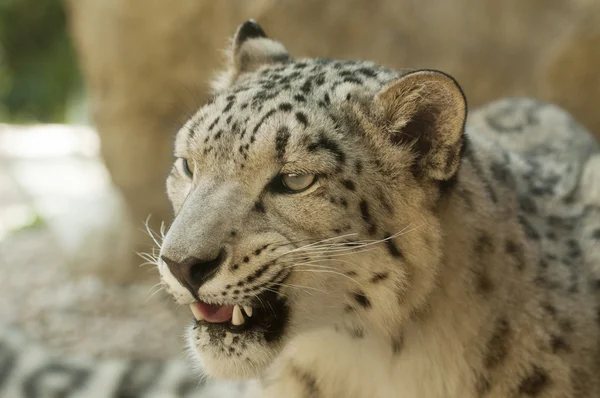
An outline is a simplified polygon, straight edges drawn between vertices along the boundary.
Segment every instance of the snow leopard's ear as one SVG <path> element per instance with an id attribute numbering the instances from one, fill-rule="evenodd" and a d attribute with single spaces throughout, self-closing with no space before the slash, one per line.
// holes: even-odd
<path id="1" fill-rule="evenodd" d="M 248 20 L 239 26 L 233 38 L 228 54 L 228 69 L 213 84 L 213 89 L 218 92 L 232 85 L 241 74 L 254 71 L 264 64 L 280 63 L 288 61 L 290 57 L 284 46 L 279 42 L 268 38 L 261 26 L 253 20 Z"/>
<path id="2" fill-rule="evenodd" d="M 391 82 L 375 96 L 375 112 L 377 116 L 379 128 L 391 144 L 407 148 L 414 154 L 412 169 L 418 176 L 441 181 L 450 180 L 456 173 L 459 167 L 466 140 L 464 130 L 467 113 L 466 99 L 462 90 L 456 81 L 450 76 L 442 72 L 431 70 L 420 70 L 406 74 Z"/>

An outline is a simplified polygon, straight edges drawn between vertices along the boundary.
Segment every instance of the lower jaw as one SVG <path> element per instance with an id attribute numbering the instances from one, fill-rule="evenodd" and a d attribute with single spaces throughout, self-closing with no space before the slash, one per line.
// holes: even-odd
<path id="1" fill-rule="evenodd" d="M 280 344 L 268 343 L 256 333 L 247 332 L 243 334 L 235 335 L 239 338 L 234 345 L 226 346 L 224 342 L 225 338 L 221 334 L 214 336 L 219 328 L 213 328 L 212 333 L 201 327 L 196 329 L 194 324 L 188 331 L 187 338 L 189 347 L 199 365 L 201 373 L 212 378 L 230 380 L 240 380 L 258 377 L 276 357 L 280 349 Z M 224 336 L 227 332 L 224 328 L 220 328 Z"/>
<path id="2" fill-rule="evenodd" d="M 287 329 L 290 312 L 285 301 L 271 301 L 271 307 L 268 313 L 256 314 L 261 316 L 248 319 L 242 326 L 234 326 L 230 322 L 222 323 L 209 323 L 205 321 L 195 321 L 191 324 L 187 334 L 188 344 L 201 364 L 202 371 L 212 377 L 226 379 L 242 379 L 256 377 L 274 360 L 282 345 L 282 340 Z"/>

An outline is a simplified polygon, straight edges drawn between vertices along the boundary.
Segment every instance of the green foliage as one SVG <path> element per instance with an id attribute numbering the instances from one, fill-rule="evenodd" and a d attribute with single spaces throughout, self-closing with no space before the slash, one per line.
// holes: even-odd
<path id="1" fill-rule="evenodd" d="M 0 121 L 11 122 L 64 122 L 69 95 L 80 86 L 80 79 L 73 50 L 68 37 L 65 11 L 60 0 L 0 0 Z"/>

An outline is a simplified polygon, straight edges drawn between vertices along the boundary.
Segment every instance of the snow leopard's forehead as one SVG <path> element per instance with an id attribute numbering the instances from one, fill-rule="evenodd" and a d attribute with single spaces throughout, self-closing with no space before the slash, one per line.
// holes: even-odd
<path id="1" fill-rule="evenodd" d="M 247 160 L 249 152 L 258 139 L 274 138 L 281 126 L 286 126 L 291 134 L 317 135 L 324 130 L 343 130 L 344 121 L 341 109 L 345 103 L 371 97 L 389 81 L 397 76 L 395 72 L 369 62 L 320 59 L 307 59 L 293 60 L 289 59 L 282 62 L 266 65 L 254 72 L 242 74 L 233 85 L 215 95 L 181 130 L 176 145 L 176 152 L 196 153 L 204 157 L 211 155 L 224 161 Z"/>

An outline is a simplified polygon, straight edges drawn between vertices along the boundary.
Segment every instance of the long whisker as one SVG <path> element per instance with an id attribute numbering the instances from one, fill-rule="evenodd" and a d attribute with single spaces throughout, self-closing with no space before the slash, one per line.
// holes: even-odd
<path id="1" fill-rule="evenodd" d="M 380 240 L 370 241 L 366 243 L 354 242 L 357 247 L 339 248 L 335 249 L 330 252 L 335 253 L 340 253 L 342 254 L 328 255 L 328 257 L 334 257 L 342 255 L 361 253 L 372 249 L 362 249 L 368 247 L 385 242 L 394 238 L 411 232 L 415 230 L 420 227 L 420 226 L 407 230 L 411 224 L 407 226 L 400 231 L 395 234 L 388 237 Z M 313 250 L 303 250 L 302 253 L 307 254 L 313 252 Z M 318 250 L 317 257 L 327 251 Z M 284 256 L 285 254 L 281 256 L 280 257 Z"/>
<path id="2" fill-rule="evenodd" d="M 302 272 L 323 273 L 329 273 L 341 276 L 346 278 L 354 282 L 360 286 L 360 287 L 364 288 L 364 286 L 359 282 L 355 279 L 349 276 L 342 273 L 330 270 L 320 270 L 300 269 L 296 269 L 294 271 L 298 272 Z"/>
<path id="3" fill-rule="evenodd" d="M 164 290 L 164 286 L 160 286 L 160 288 L 158 289 L 148 297 L 147 298 L 145 301 L 146 304 L 150 299 L 163 290 Z"/>
<path id="4" fill-rule="evenodd" d="M 327 292 L 320 289 L 308 286 L 297 285 L 286 283 L 272 283 L 272 285 L 279 286 L 291 287 L 303 290 L 304 289 L 308 290 L 312 290 L 317 291 L 323 293 L 327 293 Z M 306 293 L 310 295 L 309 291 L 308 293 L 307 291 Z"/>
<path id="5" fill-rule="evenodd" d="M 160 235 L 153 231 L 149 225 L 149 221 L 151 217 L 149 214 L 145 221 L 145 224 L 146 230 L 148 234 L 152 239 L 156 245 L 159 249 L 162 245 L 160 244 L 163 242 L 159 242 L 160 238 Z"/>

